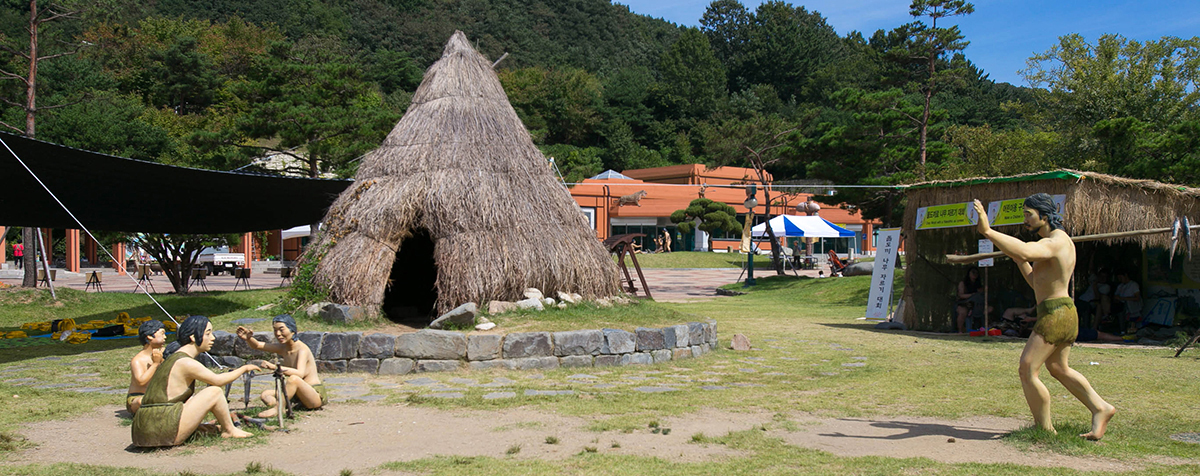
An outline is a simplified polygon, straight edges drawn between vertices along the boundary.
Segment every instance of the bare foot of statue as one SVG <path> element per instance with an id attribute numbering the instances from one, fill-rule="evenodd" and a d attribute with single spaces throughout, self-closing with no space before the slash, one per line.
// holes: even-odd
<path id="1" fill-rule="evenodd" d="M 275 406 L 271 406 L 270 408 L 261 412 L 256 416 L 259 418 L 270 418 L 276 416 L 277 410 Z"/>
<path id="2" fill-rule="evenodd" d="M 246 438 L 254 436 L 253 434 L 245 431 L 235 427 L 226 432 L 222 432 L 221 435 L 224 438 Z"/>
<path id="3" fill-rule="evenodd" d="M 1092 419 L 1092 431 L 1088 433 L 1079 435 L 1087 440 L 1100 440 L 1104 435 L 1106 431 L 1107 425 L 1116 412 L 1116 408 L 1111 405 L 1107 406 L 1094 413 Z"/>

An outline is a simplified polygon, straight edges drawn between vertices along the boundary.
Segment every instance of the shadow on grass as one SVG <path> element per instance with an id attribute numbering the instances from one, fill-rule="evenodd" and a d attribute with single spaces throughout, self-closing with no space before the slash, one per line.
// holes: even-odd
<path id="1" fill-rule="evenodd" d="M 809 304 L 815 303 L 833 305 L 865 307 L 869 297 L 871 276 L 820 278 L 787 275 L 781 276 L 774 275 L 756 278 L 756 286 L 744 287 L 742 282 L 727 284 L 721 288 L 744 292 L 751 296 L 757 295 L 776 294 L 779 299 Z M 898 278 L 893 287 L 893 302 L 898 302 L 903 291 L 902 278 Z"/>
<path id="2" fill-rule="evenodd" d="M 224 292 L 216 292 L 203 294 L 192 294 L 172 298 L 168 300 L 159 300 L 165 310 L 169 312 L 174 316 L 185 315 L 200 315 L 211 317 L 248 309 L 251 307 L 226 299 L 219 298 Z M 133 317 L 150 316 L 156 318 L 164 317 L 161 310 L 152 302 L 147 299 L 146 304 L 121 310 Z M 77 317 L 75 322 L 87 322 L 91 320 L 108 320 L 116 317 L 116 313 L 109 311 Z"/>
<path id="3" fill-rule="evenodd" d="M 39 345 L 0 349 L 0 364 L 50 357 L 69 356 L 77 356 L 85 353 L 127 348 L 140 350 L 141 346 L 136 338 L 130 339 L 122 339 L 95 341 L 90 341 L 84 344 L 69 344 L 61 342 L 53 342 L 43 345 Z"/>
<path id="4" fill-rule="evenodd" d="M 928 423 L 919 423 L 899 421 L 875 421 L 845 418 L 840 420 L 844 421 L 869 422 L 871 427 L 893 430 L 902 430 L 902 433 L 883 436 L 859 435 L 850 435 L 839 432 L 819 434 L 820 436 L 864 439 L 898 440 L 928 436 L 941 436 L 964 440 L 986 441 L 999 439 L 1007 435 L 1006 431 L 991 429 Z"/>
<path id="5" fill-rule="evenodd" d="M 960 334 L 938 333 L 924 331 L 876 329 L 874 322 L 864 321 L 860 323 L 821 323 L 817 324 L 826 327 L 859 330 L 887 334 L 900 334 L 916 338 L 964 342 L 978 344 L 1024 343 L 1027 339 L 1019 338 L 992 336 L 984 337 L 972 337 Z"/>

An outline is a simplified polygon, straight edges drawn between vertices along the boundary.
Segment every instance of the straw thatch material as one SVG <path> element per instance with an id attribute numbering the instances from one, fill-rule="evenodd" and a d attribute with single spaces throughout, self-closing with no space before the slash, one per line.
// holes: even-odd
<path id="1" fill-rule="evenodd" d="M 433 242 L 436 267 L 437 311 L 442 313 L 467 302 L 523 299 L 522 290 L 533 286 L 552 296 L 558 291 L 575 292 L 591 299 L 619 293 L 618 270 L 566 190 L 558 183 L 509 102 L 490 61 L 473 49 L 463 32 L 455 32 L 445 47 L 442 58 L 431 66 L 413 97 L 410 108 L 380 146 L 363 159 L 354 184 L 338 198 L 325 218 L 326 230 L 311 249 L 325 255 L 316 268 L 315 281 L 330 288 L 333 301 L 379 309 L 402 241 L 424 228 Z"/>
<path id="2" fill-rule="evenodd" d="M 909 268 L 906 272 L 905 323 L 918 329 L 937 330 L 947 325 L 953 310 L 952 291 L 965 272 L 966 266 L 945 264 L 944 254 L 976 254 L 980 236 L 974 227 L 952 228 L 914 231 L 917 210 L 922 207 L 967 202 L 977 199 L 986 204 L 991 201 L 1021 198 L 1040 192 L 1065 195 L 1064 229 L 1071 236 L 1170 227 L 1176 217 L 1187 216 L 1192 224 L 1200 224 L 1200 189 L 1161 183 L 1149 180 L 1137 180 L 1090 172 L 1062 170 L 1080 177 L 1067 179 L 1036 179 L 1041 173 L 995 178 L 979 178 L 914 184 L 908 188 L 904 221 L 905 249 Z M 1012 260 L 1000 259 L 990 271 L 994 291 L 1026 288 Z M 1166 247 L 1169 243 L 1169 233 L 1107 240 L 1099 243 L 1113 245 L 1126 243 L 1144 247 Z M 1019 225 L 1008 225 L 996 229 L 1028 240 L 1036 238 Z M 992 183 L 977 183 L 993 179 Z"/>

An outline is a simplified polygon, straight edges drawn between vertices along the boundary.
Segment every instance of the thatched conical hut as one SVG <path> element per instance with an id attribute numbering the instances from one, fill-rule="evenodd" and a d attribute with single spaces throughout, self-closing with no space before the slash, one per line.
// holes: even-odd
<path id="1" fill-rule="evenodd" d="M 413 97 L 410 108 L 378 148 L 363 158 L 354 185 L 345 190 L 331 207 L 325 219 L 325 230 L 310 251 L 319 260 L 314 277 L 317 284 L 328 286 L 333 301 L 381 310 L 393 317 L 443 312 L 467 302 L 523 299 L 524 288 L 535 287 L 552 297 L 556 291 L 573 292 L 592 299 L 619 293 L 619 271 L 567 191 L 553 176 L 546 161 L 513 109 L 489 60 L 473 49 L 463 32 L 453 33 L 440 60 L 431 66 Z"/>

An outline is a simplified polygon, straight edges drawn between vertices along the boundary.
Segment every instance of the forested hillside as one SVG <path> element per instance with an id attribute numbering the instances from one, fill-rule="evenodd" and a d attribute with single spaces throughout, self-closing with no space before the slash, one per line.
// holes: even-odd
<path id="1" fill-rule="evenodd" d="M 961 53 L 970 40 L 951 25 L 955 17 L 976 14 L 971 4 L 958 0 L 915 0 L 912 22 L 886 30 L 839 35 L 820 13 L 777 0 L 750 10 L 735 0 L 714 0 L 694 29 L 634 14 L 605 0 L 158 0 L 67 0 L 54 4 L 39 2 L 39 19 L 65 14 L 39 26 L 39 61 L 35 138 L 146 160 L 224 170 L 254 170 L 253 160 L 269 154 L 291 154 L 305 163 L 296 173 L 353 175 L 357 157 L 376 146 L 404 112 L 425 68 L 440 56 L 442 45 L 454 30 L 463 30 L 490 59 L 508 55 L 496 68 L 512 102 L 535 139 L 572 182 L 610 168 L 618 170 L 685 163 L 746 165 L 746 150 L 772 147 L 765 158 L 776 178 L 881 184 L 1070 167 L 1197 185 L 1197 39 L 1169 39 L 1139 44 L 1111 34 L 1092 44 L 1070 34 L 1033 59 L 1025 75 L 1035 89 L 993 82 Z M 29 2 L 0 2 L 1 66 L 7 74 L 0 118 L 11 132 L 28 133 L 25 79 L 28 75 Z M 869 216 L 893 217 L 902 203 L 878 191 L 839 194 Z"/>

